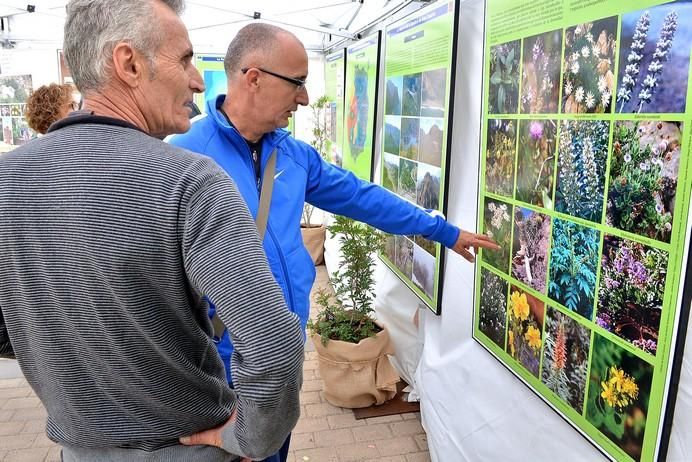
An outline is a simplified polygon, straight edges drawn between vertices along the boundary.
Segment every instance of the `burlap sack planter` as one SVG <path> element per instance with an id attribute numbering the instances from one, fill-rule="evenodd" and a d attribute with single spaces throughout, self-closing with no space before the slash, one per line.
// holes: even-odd
<path id="1" fill-rule="evenodd" d="M 311 257 L 313 262 L 316 266 L 323 263 L 324 251 L 324 246 L 326 235 L 326 229 L 325 225 L 307 227 L 301 223 L 301 231 L 303 242 Z"/>
<path id="2" fill-rule="evenodd" d="M 390 363 L 387 354 L 394 354 L 390 341 L 388 331 L 383 329 L 376 336 L 365 339 L 356 344 L 337 340 L 330 340 L 326 346 L 322 344 L 320 335 L 312 335 L 312 340 L 318 355 L 318 364 L 321 377 L 324 383 L 324 395 L 328 402 L 336 406 L 347 408 L 360 408 L 382 404 L 396 395 L 396 385 L 399 380 L 399 375 Z"/>

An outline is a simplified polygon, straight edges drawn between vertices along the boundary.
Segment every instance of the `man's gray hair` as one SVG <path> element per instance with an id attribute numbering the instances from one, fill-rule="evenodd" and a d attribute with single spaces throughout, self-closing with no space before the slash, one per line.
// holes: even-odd
<path id="1" fill-rule="evenodd" d="M 184 0 L 70 0 L 67 6 L 67 15 L 64 30 L 64 40 L 63 51 L 76 86 L 83 93 L 88 91 L 101 89 L 107 80 L 109 68 L 112 63 L 112 51 L 118 43 L 126 42 L 146 56 L 150 63 L 154 65 L 154 57 L 163 39 L 161 31 L 154 17 L 154 2 L 162 2 L 179 16 L 184 8 Z"/>
<path id="2" fill-rule="evenodd" d="M 256 54 L 265 58 L 270 57 L 277 47 L 277 37 L 281 34 L 287 34 L 292 36 L 293 34 L 286 30 L 276 26 L 264 23 L 251 23 L 240 30 L 230 43 L 224 61 L 224 70 L 229 77 L 232 73 L 239 71 L 243 66 L 248 64 L 243 62 L 247 56 L 251 54 Z"/>

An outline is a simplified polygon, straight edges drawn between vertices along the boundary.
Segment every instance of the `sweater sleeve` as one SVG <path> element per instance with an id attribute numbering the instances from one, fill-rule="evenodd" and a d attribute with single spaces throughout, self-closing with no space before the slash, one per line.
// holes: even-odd
<path id="1" fill-rule="evenodd" d="M 221 173 L 207 183 L 190 200 L 184 221 L 183 244 L 185 269 L 192 284 L 198 292 L 214 300 L 220 317 L 232 335 L 232 341 L 235 347 L 231 363 L 231 372 L 237 396 L 237 416 L 235 424 L 229 425 L 223 435 L 223 448 L 229 452 L 254 459 L 262 459 L 276 452 L 297 422 L 299 415 L 299 392 L 302 382 L 303 340 L 298 318 L 286 308 L 282 293 L 271 273 L 253 221 L 235 185 L 225 174 Z"/>
<path id="2" fill-rule="evenodd" d="M 460 232 L 459 228 L 447 222 L 441 213 L 426 210 L 399 197 L 381 186 L 359 179 L 352 173 L 324 161 L 313 148 L 309 147 L 308 186 L 306 192 L 306 201 L 324 210 L 349 217 L 366 223 L 388 233 L 402 235 L 420 235 L 450 248 L 456 243 Z"/>

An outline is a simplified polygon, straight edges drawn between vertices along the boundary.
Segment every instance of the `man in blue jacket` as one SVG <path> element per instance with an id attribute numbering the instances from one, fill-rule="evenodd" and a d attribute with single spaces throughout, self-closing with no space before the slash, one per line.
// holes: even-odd
<path id="1" fill-rule="evenodd" d="M 496 244 L 486 236 L 463 231 L 448 223 L 438 214 L 432 214 L 398 197 L 380 186 L 360 180 L 351 173 L 325 162 L 314 148 L 293 138 L 285 129 L 293 112 L 309 103 L 305 82 L 308 72 L 308 58 L 302 43 L 291 33 L 278 27 L 261 23 L 253 23 L 240 30 L 229 46 L 224 63 L 229 93 L 207 101 L 206 114 L 194 122 L 188 133 L 172 137 L 171 143 L 211 157 L 231 175 L 244 198 L 253 217 L 257 216 L 262 178 L 270 154 L 276 149 L 275 179 L 263 245 L 273 274 L 283 291 L 289 309 L 296 313 L 305 327 L 309 314 L 309 295 L 315 276 L 314 266 L 302 240 L 300 230 L 301 213 L 305 202 L 333 213 L 347 216 L 393 234 L 420 235 L 442 244 L 460 254 L 469 261 L 475 261 L 470 247 L 498 248 Z M 226 332 L 219 343 L 219 351 L 228 369 L 232 345 Z M 285 460 L 288 449 L 288 439 L 278 456 L 270 461 Z"/>

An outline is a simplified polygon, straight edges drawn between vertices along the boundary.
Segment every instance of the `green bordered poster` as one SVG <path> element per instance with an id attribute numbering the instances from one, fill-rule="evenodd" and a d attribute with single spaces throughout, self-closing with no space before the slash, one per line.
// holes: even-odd
<path id="1" fill-rule="evenodd" d="M 690 191 L 691 187 L 690 46 L 692 42 L 692 3 L 652 1 L 488 0 L 486 15 L 483 136 L 481 154 L 479 228 L 503 246 L 500 251 L 482 251 L 477 271 L 474 337 L 608 457 L 625 461 L 650 461 L 665 458 L 676 389 L 676 381 L 689 311 L 689 289 L 683 287 L 689 244 Z"/>
<path id="2" fill-rule="evenodd" d="M 385 33 L 385 92 L 381 179 L 382 186 L 409 201 L 431 210 L 446 212 L 447 168 L 449 161 L 449 145 L 452 116 L 452 93 L 456 50 L 455 39 L 456 9 L 454 1 L 439 1 L 387 26 Z M 398 236 L 388 235 L 381 258 L 423 302 L 438 315 L 441 309 L 444 253 L 438 244 L 418 236 Z"/>
<path id="3" fill-rule="evenodd" d="M 342 146 L 343 139 L 344 109 L 344 99 L 345 67 L 346 63 L 345 54 L 345 48 L 330 54 L 325 57 L 325 95 L 328 99 L 329 103 L 325 112 L 327 133 L 327 140 L 326 147 L 329 160 L 336 165 L 342 166 L 343 153 Z"/>
<path id="4" fill-rule="evenodd" d="M 205 88 L 204 94 L 195 94 L 195 103 L 203 114 L 206 112 L 206 101 L 220 94 L 225 94 L 227 90 L 227 82 L 224 67 L 224 55 L 218 54 L 195 54 L 195 66 L 203 77 Z"/>
<path id="5" fill-rule="evenodd" d="M 343 139 L 343 167 L 353 172 L 360 178 L 368 181 L 372 180 L 374 145 L 374 134 L 376 110 L 380 36 L 380 31 L 348 47 L 346 52 L 347 56 L 345 99 L 345 131 Z"/>

